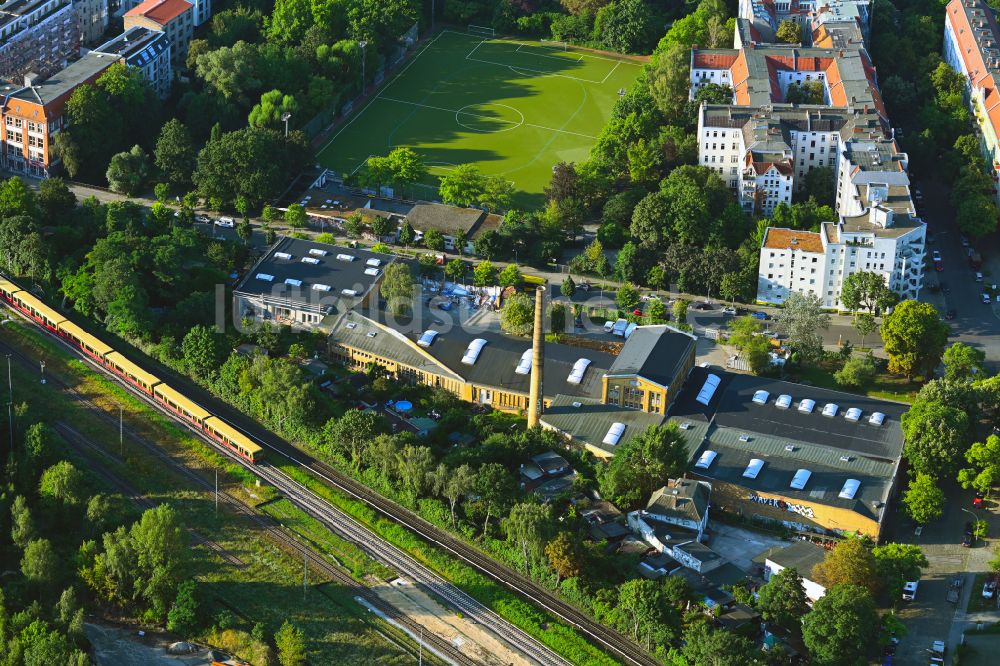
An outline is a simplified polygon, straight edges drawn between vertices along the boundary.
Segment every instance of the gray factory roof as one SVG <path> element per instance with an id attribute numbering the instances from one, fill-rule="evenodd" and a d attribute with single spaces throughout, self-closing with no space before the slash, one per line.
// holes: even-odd
<path id="1" fill-rule="evenodd" d="M 610 367 L 609 376 L 626 376 L 637 375 L 663 386 L 670 385 L 691 354 L 691 350 L 695 344 L 695 337 L 666 325 L 642 326 L 635 329 Z"/>
<path id="2" fill-rule="evenodd" d="M 541 418 L 543 424 L 554 429 L 575 440 L 613 454 L 615 450 L 651 426 L 661 425 L 664 421 L 664 416 L 633 409 L 604 404 L 597 398 L 584 398 L 565 395 L 556 395 L 550 406 L 543 411 Z M 621 423 L 625 425 L 625 429 L 616 446 L 602 443 L 612 423 Z"/>
<path id="3" fill-rule="evenodd" d="M 337 319 L 331 328 L 330 341 L 386 358 L 389 358 L 405 365 L 427 372 L 443 375 L 455 375 L 427 354 L 417 350 L 406 336 L 387 326 L 381 326 L 356 311 L 352 310 Z"/>
<path id="4" fill-rule="evenodd" d="M 280 299 L 295 305 L 311 305 L 319 303 L 344 303 L 340 311 L 345 311 L 361 300 L 379 280 L 386 266 L 395 261 L 395 257 L 358 248 L 346 248 L 307 240 L 284 237 L 277 241 L 239 283 L 234 291 L 238 295 Z"/>
<path id="5" fill-rule="evenodd" d="M 814 566 L 824 561 L 827 551 L 822 547 L 807 540 L 800 540 L 784 547 L 776 547 L 765 552 L 765 558 L 784 568 L 794 568 L 803 578 L 809 578 Z"/>
<path id="6" fill-rule="evenodd" d="M 96 52 L 124 58 L 131 65 L 141 67 L 156 56 L 169 48 L 169 42 L 164 32 L 151 30 L 142 26 L 133 26 L 95 49 Z"/>
<path id="7" fill-rule="evenodd" d="M 0 88 L 0 96 L 12 99 L 18 99 L 42 105 L 47 105 L 70 93 L 79 86 L 101 73 L 117 61 L 117 57 L 93 53 L 89 53 L 65 68 L 53 74 L 44 80 L 29 87 L 17 85 L 6 85 Z"/>

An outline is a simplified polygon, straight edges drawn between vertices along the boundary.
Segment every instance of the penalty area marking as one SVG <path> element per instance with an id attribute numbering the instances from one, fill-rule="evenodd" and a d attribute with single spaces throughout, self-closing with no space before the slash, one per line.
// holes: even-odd
<path id="1" fill-rule="evenodd" d="M 483 104 L 471 104 L 462 107 L 455 112 L 455 123 L 468 130 L 483 133 L 497 133 L 509 131 L 516 129 L 524 124 L 525 120 L 523 114 L 515 108 L 508 105 L 497 103 L 487 103 Z M 499 107 L 509 109 L 518 115 L 520 120 L 516 122 L 500 118 L 494 118 L 464 111 L 472 107 L 488 107 L 490 106 Z M 485 120 L 504 123 L 511 125 L 500 129 L 479 129 L 464 123 L 459 119 L 462 115 Z"/>

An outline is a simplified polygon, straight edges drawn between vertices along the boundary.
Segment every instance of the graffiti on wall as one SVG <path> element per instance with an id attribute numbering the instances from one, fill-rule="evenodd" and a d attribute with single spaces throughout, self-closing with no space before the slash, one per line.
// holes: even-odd
<path id="1" fill-rule="evenodd" d="M 782 499 L 763 497 L 751 492 L 748 498 L 751 501 L 759 504 L 771 506 L 794 513 L 809 518 L 814 518 L 814 513 L 812 508 L 799 504 L 788 503 Z"/>

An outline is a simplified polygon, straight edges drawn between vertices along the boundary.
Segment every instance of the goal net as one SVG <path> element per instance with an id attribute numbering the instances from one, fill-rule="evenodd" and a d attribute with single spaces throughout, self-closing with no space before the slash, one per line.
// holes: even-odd
<path id="1" fill-rule="evenodd" d="M 468 29 L 469 32 L 475 35 L 492 38 L 495 37 L 495 29 L 490 27 L 469 24 Z"/>
<path id="2" fill-rule="evenodd" d="M 567 43 L 563 41 L 541 39 L 540 42 L 540 47 L 550 49 L 552 50 L 567 51 L 568 47 Z"/>

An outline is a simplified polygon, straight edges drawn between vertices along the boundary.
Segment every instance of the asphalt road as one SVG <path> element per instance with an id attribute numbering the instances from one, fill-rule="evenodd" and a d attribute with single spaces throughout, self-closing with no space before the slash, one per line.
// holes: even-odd
<path id="1" fill-rule="evenodd" d="M 1000 284 L 1000 244 L 995 235 L 972 244 L 984 257 L 984 284 L 974 282 L 974 272 L 969 266 L 966 250 L 961 243 L 961 235 L 954 222 L 954 208 L 950 205 L 948 189 L 936 181 L 927 181 L 917 184 L 924 194 L 925 218 L 928 224 L 928 233 L 934 237 L 934 244 L 928 244 L 928 256 L 935 249 L 941 252 L 943 270 L 938 272 L 931 268 L 925 273 L 925 288 L 921 293 L 921 299 L 934 304 L 945 314 L 950 308 L 956 310 L 956 318 L 950 322 L 953 330 L 952 341 L 959 341 L 985 351 L 988 367 L 994 372 L 1000 371 L 1000 304 L 985 305 L 982 301 L 982 286 L 994 283 Z M 927 286 L 935 282 L 944 283 L 948 288 L 947 293 L 931 291 Z"/>

